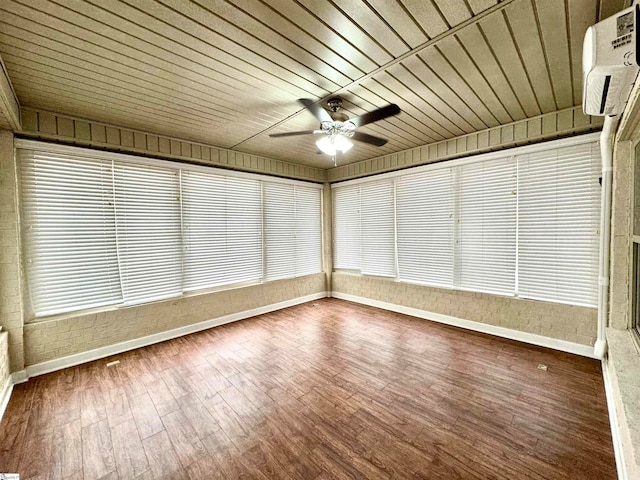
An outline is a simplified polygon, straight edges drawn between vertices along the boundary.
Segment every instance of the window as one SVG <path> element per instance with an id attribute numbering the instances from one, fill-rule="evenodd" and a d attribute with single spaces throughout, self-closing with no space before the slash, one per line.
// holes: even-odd
<path id="1" fill-rule="evenodd" d="M 396 275 L 394 238 L 395 234 L 394 203 L 394 186 L 392 182 L 388 181 L 362 185 L 360 189 L 361 251 L 361 271 L 366 274 L 392 277 Z"/>
<path id="2" fill-rule="evenodd" d="M 123 299 L 119 274 L 111 162 L 80 156 L 64 156 L 54 153 L 19 151 L 22 180 L 24 233 L 26 237 L 25 261 L 30 287 L 32 304 L 39 315 L 51 315 L 77 309 L 85 309 L 122 303 Z"/>
<path id="3" fill-rule="evenodd" d="M 272 280 L 315 273 L 321 271 L 321 196 L 319 190 L 299 186 L 264 182 L 265 237 L 266 265 L 265 271 L 267 280 Z"/>
<path id="4" fill-rule="evenodd" d="M 383 272 L 401 281 L 595 307 L 597 300 L 598 242 L 600 190 L 599 181 L 599 150 L 593 141 L 575 138 L 467 159 L 457 160 L 379 176 L 373 179 L 360 179 L 334 185 L 335 232 L 334 263 L 336 269 L 353 269 L 362 273 L 379 275 Z M 368 253 L 372 254 L 370 264 L 364 261 Z M 388 267 L 396 261 L 398 272 Z"/>
<path id="5" fill-rule="evenodd" d="M 518 294 L 528 298 L 589 306 L 597 305 L 599 243 L 598 238 L 600 204 L 599 163 L 599 150 L 594 143 L 538 152 L 520 156 L 518 162 Z"/>
<path id="6" fill-rule="evenodd" d="M 174 297 L 193 290 L 321 273 L 321 186 L 308 183 L 178 164 L 90 150 L 20 140 L 17 144 L 21 168 L 24 239 L 28 281 L 32 306 L 37 317 L 110 305 L 128 305 Z"/>
<path id="7" fill-rule="evenodd" d="M 451 286 L 453 281 L 453 252 L 454 213 L 452 173 L 449 168 L 421 174 L 404 176 L 397 180 L 396 208 L 398 236 L 397 240 L 398 250 L 399 279 L 407 281 L 434 285 Z"/>
<path id="8" fill-rule="evenodd" d="M 456 269 L 454 285 L 470 290 L 509 295 L 515 295 L 516 252 L 517 186 L 516 181 L 517 163 L 513 158 L 507 157 L 502 159 L 473 163 L 454 168 L 457 182 L 458 200 L 456 219 Z"/>
<path id="9" fill-rule="evenodd" d="M 365 274 L 392 277 L 396 276 L 395 233 L 395 195 L 394 184 L 390 181 L 371 183 L 335 190 L 335 202 L 342 207 L 334 210 L 334 264 L 336 268 L 358 270 Z"/>
<path id="10" fill-rule="evenodd" d="M 191 171 L 184 171 L 182 175 L 182 213 L 185 245 L 184 262 L 184 290 L 189 291 L 254 280 L 259 280 L 262 276 L 262 239 L 261 186 L 257 180 L 230 177 L 222 175 Z"/>
<path id="11" fill-rule="evenodd" d="M 123 298 L 126 305 L 176 296 L 182 294 L 182 276 L 181 253 L 182 248 L 178 172 L 174 170 L 126 164 L 114 164 L 114 180 L 116 223 L 116 232 Z"/>
<path id="12" fill-rule="evenodd" d="M 334 190 L 334 215 L 333 219 L 334 225 L 334 267 L 339 269 L 356 270 L 360 270 L 361 266 L 361 234 L 360 211 L 360 190 L 359 186 L 349 186 Z"/>

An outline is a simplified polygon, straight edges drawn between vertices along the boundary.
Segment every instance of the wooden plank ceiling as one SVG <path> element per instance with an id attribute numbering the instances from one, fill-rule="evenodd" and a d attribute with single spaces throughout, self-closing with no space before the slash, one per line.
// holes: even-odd
<path id="1" fill-rule="evenodd" d="M 581 68 L 582 40 L 586 27 L 626 6 L 624 0 L 367 0 L 361 2 L 354 0 L 0 0 L 0 54 L 22 105 L 38 108 L 318 167 L 334 166 L 327 155 L 317 155 L 313 136 L 272 139 L 267 134 L 318 128 L 317 121 L 296 102 L 299 97 L 323 101 L 339 93 L 349 116 L 358 115 L 393 102 L 401 106 L 402 114 L 359 130 L 390 139 L 387 145 L 378 148 L 359 143 L 338 162 L 345 164 L 422 145 L 580 104 L 581 100 Z"/>

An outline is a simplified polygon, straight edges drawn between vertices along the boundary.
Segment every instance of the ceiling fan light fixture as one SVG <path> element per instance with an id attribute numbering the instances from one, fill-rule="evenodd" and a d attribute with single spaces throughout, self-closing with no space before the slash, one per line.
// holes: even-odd
<path id="1" fill-rule="evenodd" d="M 316 142 L 317 147 L 324 153 L 328 155 L 334 156 L 338 151 L 343 154 L 352 148 L 353 144 L 349 140 L 343 136 L 338 134 L 338 135 L 325 136 Z"/>
<path id="2" fill-rule="evenodd" d="M 342 135 L 336 135 L 333 142 L 336 150 L 340 151 L 344 154 L 348 151 L 353 147 L 353 143 L 348 140 L 347 138 Z"/>
<path id="3" fill-rule="evenodd" d="M 324 153 L 328 155 L 334 155 L 336 154 L 336 150 L 335 145 L 331 142 L 330 137 L 326 136 L 325 136 L 316 142 L 316 146 Z"/>

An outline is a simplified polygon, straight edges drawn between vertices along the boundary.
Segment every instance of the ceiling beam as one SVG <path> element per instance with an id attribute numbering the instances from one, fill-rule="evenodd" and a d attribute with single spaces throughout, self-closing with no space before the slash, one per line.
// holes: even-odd
<path id="1" fill-rule="evenodd" d="M 16 95 L 1 57 L 0 58 L 0 115 L 3 115 L 7 120 L 9 124 L 14 131 L 21 131 L 21 119 L 20 106 L 17 95 Z"/>
<path id="2" fill-rule="evenodd" d="M 436 36 L 416 47 L 395 58 L 383 65 L 344 86 L 315 102 L 321 104 L 330 98 L 341 94 L 395 65 L 410 57 L 417 55 L 424 50 L 429 47 L 456 33 L 460 30 L 468 26 L 476 23 L 487 16 L 502 10 L 515 0 L 504 0 L 444 32 Z M 231 147 L 231 150 L 255 138 L 276 128 L 301 114 L 307 110 L 302 109 L 236 144 Z"/>

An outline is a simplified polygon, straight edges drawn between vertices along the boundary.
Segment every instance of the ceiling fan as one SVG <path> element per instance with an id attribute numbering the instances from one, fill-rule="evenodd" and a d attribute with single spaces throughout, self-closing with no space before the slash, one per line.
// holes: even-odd
<path id="1" fill-rule="evenodd" d="M 349 139 L 377 146 L 383 146 L 389 140 L 382 138 L 356 131 L 358 127 L 378 121 L 399 114 L 401 111 L 397 104 L 390 104 L 386 106 L 350 119 L 343 113 L 338 111 L 342 105 L 342 99 L 337 96 L 326 101 L 330 111 L 323 108 L 311 99 L 299 99 L 298 102 L 312 113 L 320 122 L 320 129 L 303 131 L 269 134 L 273 138 L 314 134 L 324 136 L 315 143 L 321 151 L 332 156 L 335 164 L 335 156 L 338 151 L 344 154 L 353 146 Z"/>

